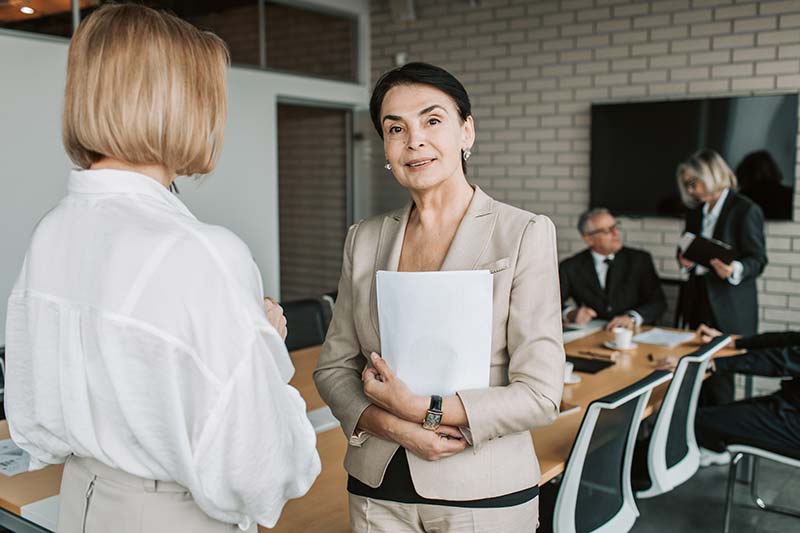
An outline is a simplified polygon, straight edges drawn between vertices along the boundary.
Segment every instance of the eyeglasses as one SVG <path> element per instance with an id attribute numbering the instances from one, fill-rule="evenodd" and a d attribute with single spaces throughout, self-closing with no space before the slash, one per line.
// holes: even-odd
<path id="1" fill-rule="evenodd" d="M 690 179 L 683 181 L 683 185 L 687 191 L 698 186 L 699 182 L 699 178 L 690 178 Z"/>
<path id="2" fill-rule="evenodd" d="M 587 233 L 587 235 L 591 236 L 599 234 L 606 235 L 617 233 L 621 229 L 621 225 L 618 223 L 613 224 L 613 225 L 606 228 L 602 228 L 596 229 Z"/>

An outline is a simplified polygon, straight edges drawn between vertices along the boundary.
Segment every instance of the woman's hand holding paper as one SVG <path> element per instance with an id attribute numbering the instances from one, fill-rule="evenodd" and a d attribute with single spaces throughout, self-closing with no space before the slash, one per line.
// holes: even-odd
<path id="1" fill-rule="evenodd" d="M 395 376 L 383 358 L 373 352 L 370 357 L 373 367 L 367 366 L 362 373 L 363 389 L 366 396 L 376 405 L 393 414 L 408 421 L 421 423 L 427 408 L 427 400 L 414 394 L 401 379 Z"/>

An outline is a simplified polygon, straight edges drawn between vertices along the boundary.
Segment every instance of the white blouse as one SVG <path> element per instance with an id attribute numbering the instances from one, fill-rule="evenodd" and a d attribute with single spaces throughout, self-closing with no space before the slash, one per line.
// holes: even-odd
<path id="1" fill-rule="evenodd" d="M 305 414 L 305 404 L 297 390 L 287 384 L 294 370 L 282 339 L 267 320 L 263 309 L 261 277 L 246 245 L 229 230 L 199 222 L 179 200 L 157 181 L 141 174 L 115 170 L 72 171 L 67 196 L 41 220 L 34 233 L 25 261 L 8 303 L 6 342 L 7 371 L 6 410 L 12 439 L 31 455 L 31 469 L 64 462 L 70 454 L 93 458 L 109 466 L 141 477 L 180 483 L 190 491 L 198 505 L 211 517 L 249 529 L 252 520 L 269 527 L 274 526 L 287 499 L 303 496 L 321 470 L 315 433 Z"/>

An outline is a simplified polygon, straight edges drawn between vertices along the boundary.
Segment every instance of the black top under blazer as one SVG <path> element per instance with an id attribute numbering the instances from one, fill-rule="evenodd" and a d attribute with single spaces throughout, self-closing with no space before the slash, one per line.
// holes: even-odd
<path id="1" fill-rule="evenodd" d="M 715 226 L 713 238 L 724 242 L 732 246 L 736 253 L 736 259 L 744 266 L 742 280 L 739 285 L 733 285 L 716 275 L 712 268 L 704 275 L 708 298 L 717 327 L 723 331 L 743 335 L 755 335 L 758 327 L 758 305 L 756 279 L 763 271 L 768 262 L 763 228 L 764 216 L 760 207 L 745 196 L 729 190 Z M 687 212 L 685 230 L 696 235 L 701 235 L 703 213 L 701 205 Z M 682 298 L 683 305 L 689 305 L 693 298 Z"/>
<path id="2" fill-rule="evenodd" d="M 641 250 L 623 247 L 616 254 L 607 274 L 606 289 L 601 288 L 590 248 L 562 261 L 559 267 L 562 308 L 571 296 L 576 304 L 592 308 L 597 314 L 598 318 L 608 320 L 632 310 L 642 315 L 644 324 L 652 324 L 658 320 L 666 308 L 666 300 L 650 254 Z"/>

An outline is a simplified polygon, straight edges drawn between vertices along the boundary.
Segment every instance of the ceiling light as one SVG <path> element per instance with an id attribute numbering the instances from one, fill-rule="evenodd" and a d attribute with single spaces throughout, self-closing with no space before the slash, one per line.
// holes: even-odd
<path id="1" fill-rule="evenodd" d="M 21 7 L 20 8 L 20 12 L 27 15 L 31 15 L 35 13 L 35 10 L 31 7 L 27 6 L 23 6 Z"/>

